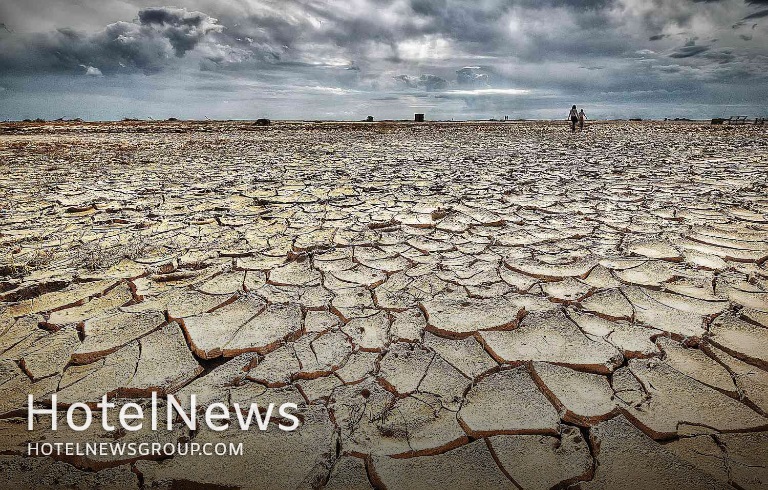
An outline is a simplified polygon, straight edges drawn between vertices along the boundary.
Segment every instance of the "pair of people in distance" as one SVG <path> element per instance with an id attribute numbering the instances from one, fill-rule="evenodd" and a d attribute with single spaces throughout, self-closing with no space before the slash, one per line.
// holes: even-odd
<path id="1" fill-rule="evenodd" d="M 577 124 L 578 124 L 580 130 L 583 130 L 584 124 L 587 117 L 585 113 L 583 107 L 579 112 L 576 105 L 573 105 L 570 111 L 569 115 L 569 119 L 571 123 L 571 131 L 575 133 Z"/>

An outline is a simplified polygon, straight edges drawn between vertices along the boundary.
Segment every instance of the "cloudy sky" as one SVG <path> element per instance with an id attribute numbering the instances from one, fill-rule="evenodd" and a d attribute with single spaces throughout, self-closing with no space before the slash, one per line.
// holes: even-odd
<path id="1" fill-rule="evenodd" d="M 565 118 L 571 103 L 583 106 L 592 118 L 710 117 L 735 114 L 768 115 L 768 0 L 175 0 L 172 6 L 153 0 L 1 0 L 0 5 L 0 119 L 55 118 L 117 119 L 131 117 L 323 119 L 410 118 L 414 112 L 427 112 L 429 119 L 512 118 Z"/>

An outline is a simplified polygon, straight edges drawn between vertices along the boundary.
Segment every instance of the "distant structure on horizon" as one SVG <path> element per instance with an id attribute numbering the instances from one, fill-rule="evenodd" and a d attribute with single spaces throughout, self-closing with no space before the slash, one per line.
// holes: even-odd
<path id="1" fill-rule="evenodd" d="M 421 113 L 416 113 L 414 117 L 415 117 L 415 122 L 425 122 L 425 114 Z"/>

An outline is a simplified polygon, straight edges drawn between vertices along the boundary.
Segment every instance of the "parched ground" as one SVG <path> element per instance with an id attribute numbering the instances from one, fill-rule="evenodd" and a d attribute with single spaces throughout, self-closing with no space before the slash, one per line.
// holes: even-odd
<path id="1" fill-rule="evenodd" d="M 685 124 L 595 124 L 572 136 L 563 124 L 280 124 L 260 129 L 245 123 L 66 124 L 0 126 L 0 480 L 1 486 L 162 487 L 208 484 L 213 488 L 551 488 L 764 488 L 768 487 L 768 137 L 766 129 Z M 70 402 L 95 402 L 106 392 L 119 404 L 153 393 L 198 394 L 200 404 L 299 403 L 304 424 L 295 433 L 243 431 L 104 432 L 96 422 L 88 432 L 25 430 L 26 395 L 31 392 L 43 404 L 56 392 L 62 412 Z M 105 441 L 243 441 L 243 457 L 103 458 L 88 456 L 25 458 L 27 441 Z"/>

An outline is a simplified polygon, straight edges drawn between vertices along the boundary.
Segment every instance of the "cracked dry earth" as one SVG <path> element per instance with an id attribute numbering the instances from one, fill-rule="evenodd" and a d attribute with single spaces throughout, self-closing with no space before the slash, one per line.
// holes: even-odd
<path id="1" fill-rule="evenodd" d="M 768 136 L 761 129 L 657 124 L 596 124 L 573 136 L 561 124 L 437 125 L 278 124 L 262 130 L 243 123 L 130 124 L 6 126 L 0 140 L 0 473 L 8 486 L 167 488 L 194 484 L 221 487 L 370 489 L 473 488 L 767 488 L 768 481 Z M 297 432 L 187 431 L 181 423 L 174 432 L 104 433 L 96 422 L 86 433 L 25 428 L 26 393 L 44 402 L 57 392 L 62 417 L 68 402 L 96 402 L 105 392 L 119 404 L 149 397 L 151 392 L 199 396 L 199 403 L 298 403 L 303 423 Z M 242 441 L 245 457 L 104 458 L 90 457 L 25 458 L 27 441 Z"/>

